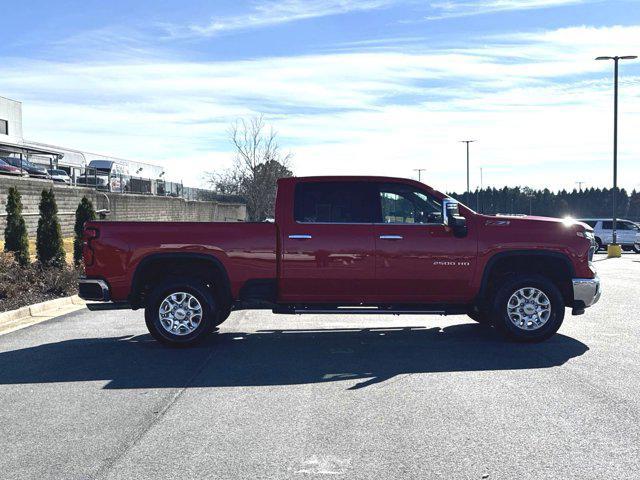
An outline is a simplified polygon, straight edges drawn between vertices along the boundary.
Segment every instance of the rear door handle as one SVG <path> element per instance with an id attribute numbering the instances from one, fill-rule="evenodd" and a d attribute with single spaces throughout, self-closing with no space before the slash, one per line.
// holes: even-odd
<path id="1" fill-rule="evenodd" d="M 296 239 L 300 240 L 305 239 L 311 239 L 312 237 L 312 235 L 306 234 L 293 234 L 288 236 L 289 239 Z"/>
<path id="2" fill-rule="evenodd" d="M 403 238 L 403 236 L 399 235 L 380 235 L 379 238 L 383 240 L 402 240 Z"/>

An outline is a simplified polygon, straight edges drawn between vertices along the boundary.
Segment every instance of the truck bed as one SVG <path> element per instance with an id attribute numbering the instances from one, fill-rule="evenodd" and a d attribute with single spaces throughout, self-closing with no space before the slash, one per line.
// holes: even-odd
<path id="1" fill-rule="evenodd" d="M 87 229 L 95 228 L 99 231 L 98 238 L 91 240 L 95 261 L 86 267 L 87 276 L 98 276 L 110 279 L 111 294 L 113 301 L 125 301 L 129 293 L 132 279 L 137 267 L 142 260 L 151 256 L 172 253 L 188 253 L 196 255 L 212 255 L 224 265 L 229 277 L 232 295 L 236 298 L 240 288 L 247 280 L 258 279 L 275 279 L 277 274 L 276 242 L 276 227 L 274 223 L 218 222 L 125 222 L 93 221 L 86 224 Z"/>

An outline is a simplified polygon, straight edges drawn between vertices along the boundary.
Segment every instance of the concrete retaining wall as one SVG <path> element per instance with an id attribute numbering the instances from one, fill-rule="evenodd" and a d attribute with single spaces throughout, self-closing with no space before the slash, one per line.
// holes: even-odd
<path id="1" fill-rule="evenodd" d="M 46 180 L 15 178 L 0 176 L 0 237 L 4 231 L 6 214 L 6 203 L 9 186 L 16 186 L 22 195 L 23 211 L 30 237 L 35 237 L 38 219 L 38 207 L 42 190 L 53 187 L 56 199 L 63 236 L 72 236 L 75 219 L 75 210 L 84 195 L 93 202 L 95 209 L 106 209 L 108 205 L 111 212 L 106 218 L 107 221 L 244 221 L 246 217 L 246 206 L 242 204 L 211 201 L 188 201 L 180 198 L 143 195 L 129 195 L 107 192 L 103 194 L 89 188 L 67 186 Z"/>

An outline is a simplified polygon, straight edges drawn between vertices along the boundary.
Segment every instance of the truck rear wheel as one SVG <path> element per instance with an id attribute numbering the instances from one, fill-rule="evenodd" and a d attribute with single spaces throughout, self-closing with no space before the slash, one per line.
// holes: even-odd
<path id="1" fill-rule="evenodd" d="M 525 342 L 536 342 L 545 340 L 555 334 L 564 320 L 565 304 L 561 293 L 555 284 L 543 276 L 530 274 L 517 274 L 506 279 L 498 289 L 492 303 L 491 317 L 497 329 L 513 340 Z"/>
<path id="2" fill-rule="evenodd" d="M 218 317 L 215 300 L 211 291 L 203 282 L 196 279 L 172 279 L 161 283 L 152 290 L 145 308 L 145 321 L 150 334 L 157 340 L 164 344 L 172 346 L 186 346 L 199 342 L 213 330 L 213 325 Z"/>

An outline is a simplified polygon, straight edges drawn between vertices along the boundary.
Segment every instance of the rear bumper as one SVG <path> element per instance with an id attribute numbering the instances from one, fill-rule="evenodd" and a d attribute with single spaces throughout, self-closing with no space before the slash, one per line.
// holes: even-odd
<path id="1" fill-rule="evenodd" d="M 102 301 L 106 302 L 111 300 L 111 297 L 108 283 L 101 279 L 91 279 L 80 277 L 78 284 L 78 292 L 79 297 L 85 300 L 96 301 Z"/>
<path id="2" fill-rule="evenodd" d="M 583 309 L 589 307 L 598 302 L 602 291 L 599 277 L 596 275 L 593 279 L 587 279 L 577 278 L 572 280 L 573 286 L 574 306 L 573 304 L 574 309 Z"/>

